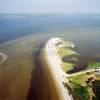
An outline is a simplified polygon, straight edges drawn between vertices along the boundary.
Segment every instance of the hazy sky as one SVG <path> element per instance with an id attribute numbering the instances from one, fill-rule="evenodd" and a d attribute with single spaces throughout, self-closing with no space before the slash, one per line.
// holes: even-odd
<path id="1" fill-rule="evenodd" d="M 100 13 L 100 0 L 0 0 L 0 13 L 58 13 L 62 12 L 63 14 L 63 12 L 70 13 Z"/>

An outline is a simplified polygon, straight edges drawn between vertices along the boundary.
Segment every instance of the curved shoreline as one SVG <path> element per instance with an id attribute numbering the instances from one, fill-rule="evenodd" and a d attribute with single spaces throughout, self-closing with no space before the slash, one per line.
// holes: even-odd
<path id="1" fill-rule="evenodd" d="M 5 54 L 1 52 L 0 51 L 0 55 L 2 58 L 0 62 L 1 65 L 5 60 L 9 59 L 7 58 L 9 57 Z"/>
<path id="2" fill-rule="evenodd" d="M 49 69 L 52 73 L 52 78 L 53 76 L 55 80 L 57 85 L 58 91 L 60 91 L 60 95 L 61 95 L 63 99 L 61 100 L 73 100 L 72 96 L 70 95 L 68 89 L 65 88 L 63 84 L 64 80 L 63 75 L 65 75 L 65 74 L 61 69 L 60 60 L 58 56 L 57 55 L 56 48 L 57 50 L 56 46 L 56 42 L 57 43 L 62 40 L 59 38 L 53 38 L 49 40 L 46 44 L 44 50 L 45 55 L 45 59 L 47 62 L 49 66 Z"/>

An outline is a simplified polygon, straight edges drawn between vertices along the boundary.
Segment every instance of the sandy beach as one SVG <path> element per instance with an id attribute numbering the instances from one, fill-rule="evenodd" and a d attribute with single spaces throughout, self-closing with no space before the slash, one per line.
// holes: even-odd
<path id="1" fill-rule="evenodd" d="M 63 75 L 65 74 L 61 69 L 60 61 L 59 57 L 58 57 L 56 52 L 57 48 L 56 47 L 56 42 L 57 44 L 60 40 L 60 38 L 53 38 L 49 40 L 45 46 L 45 49 L 44 50 L 46 59 L 49 65 L 49 70 L 51 71 L 52 75 L 54 78 L 56 82 L 58 90 L 60 91 L 60 95 L 61 95 L 63 99 L 61 100 L 73 100 L 71 95 L 69 95 L 69 91 L 64 87 L 63 82 L 64 82 Z"/>

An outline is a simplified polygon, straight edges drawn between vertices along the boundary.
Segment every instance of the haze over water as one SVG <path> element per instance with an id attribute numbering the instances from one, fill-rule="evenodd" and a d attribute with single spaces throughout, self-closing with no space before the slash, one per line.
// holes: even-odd
<path id="1" fill-rule="evenodd" d="M 15 39 L 22 36 L 27 35 L 32 33 L 38 35 L 41 31 L 41 35 L 43 32 L 43 35 L 48 35 L 49 32 L 54 35 L 54 32 L 58 32 L 60 34 L 56 34 L 58 35 L 61 34 L 68 37 L 84 39 L 92 39 L 92 38 L 96 40 L 96 41 L 100 41 L 99 40 L 100 33 L 99 35 L 100 29 L 100 14 L 0 14 L 0 43 L 6 42 L 10 40 Z"/>
<path id="2" fill-rule="evenodd" d="M 1 44 L 8 41 L 13 40 L 17 38 L 22 37 L 26 35 L 32 34 L 35 36 L 44 38 L 44 39 L 48 37 L 55 37 L 55 36 L 59 37 L 64 37 L 65 39 L 73 41 L 76 44 L 78 52 L 82 53 L 83 55 L 86 54 L 90 56 L 91 54 L 92 56 L 95 55 L 96 57 L 100 57 L 100 14 L 0 14 L 0 44 Z"/>

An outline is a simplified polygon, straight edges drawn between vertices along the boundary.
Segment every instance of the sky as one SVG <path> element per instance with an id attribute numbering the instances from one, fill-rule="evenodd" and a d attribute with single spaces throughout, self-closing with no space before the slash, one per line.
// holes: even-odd
<path id="1" fill-rule="evenodd" d="M 100 13 L 100 0 L 0 0 L 0 13 Z"/>

